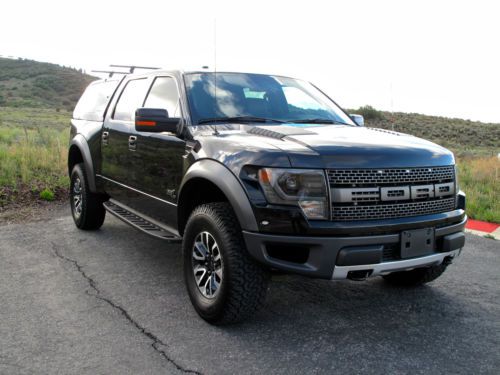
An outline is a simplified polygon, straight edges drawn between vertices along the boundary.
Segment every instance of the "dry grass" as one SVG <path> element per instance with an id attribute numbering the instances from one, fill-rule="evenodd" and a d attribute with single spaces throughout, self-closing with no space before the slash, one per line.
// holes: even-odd
<path id="1" fill-rule="evenodd" d="M 44 110 L 26 111 L 15 109 L 0 108 L 0 207 L 13 200 L 22 200 L 26 198 L 27 192 L 36 197 L 41 192 L 45 190 L 55 193 L 65 190 L 68 186 L 67 167 L 67 147 L 69 134 L 68 119 L 68 114 L 62 114 L 56 111 Z M 40 117 L 35 117 L 38 111 L 40 111 Z M 32 120 L 33 116 L 38 119 Z"/>
<path id="2" fill-rule="evenodd" d="M 458 160 L 459 174 L 459 183 L 460 187 L 467 195 L 467 212 L 469 217 L 490 222 L 500 223 L 500 161 L 497 156 L 486 158 L 462 158 Z"/>
<path id="3" fill-rule="evenodd" d="M 0 108 L 0 207 L 14 200 L 17 204 L 38 199 L 41 192 L 46 189 L 55 193 L 57 199 L 64 196 L 68 183 L 66 164 L 70 113 L 44 109 Z M 463 141 L 470 153 L 464 153 L 464 146 L 461 153 L 457 145 L 462 141 L 454 138 L 466 124 L 459 123 L 453 132 L 449 131 L 448 143 L 453 143 L 452 148 L 458 156 L 460 188 L 467 193 L 467 213 L 471 218 L 500 223 L 500 162 L 496 156 L 480 156 L 486 154 L 492 155 L 498 148 L 498 139 L 491 139 L 486 147 L 486 131 L 491 135 L 497 134 L 499 125 L 489 124 L 484 129 L 475 124 L 483 136 L 475 138 L 470 136 L 467 142 Z M 439 127 L 439 136 L 434 137 L 430 131 L 436 126 L 428 124 L 420 128 L 404 129 L 410 133 L 418 133 L 416 129 L 427 134 L 414 134 L 436 141 L 444 137 L 443 132 L 452 125 L 448 124 Z M 496 129 L 491 134 L 491 129 Z"/>

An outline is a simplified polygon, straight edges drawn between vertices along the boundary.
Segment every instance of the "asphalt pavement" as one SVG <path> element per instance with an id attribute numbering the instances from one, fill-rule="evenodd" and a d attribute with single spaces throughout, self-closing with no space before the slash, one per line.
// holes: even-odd
<path id="1" fill-rule="evenodd" d="M 466 246 L 461 255 L 439 280 L 421 288 L 409 289 L 390 287 L 379 277 L 362 282 L 347 281 L 333 282 L 286 275 L 273 276 L 265 307 L 246 323 L 227 327 L 213 327 L 199 318 L 190 304 L 183 282 L 180 246 L 167 244 L 134 230 L 109 215 L 100 231 L 84 232 L 75 228 L 67 207 L 51 213 L 46 220 L 0 227 L 0 374 L 153 374 L 176 373 L 227 374 L 254 374 L 355 373 L 500 374 L 500 242 L 468 234 Z"/>

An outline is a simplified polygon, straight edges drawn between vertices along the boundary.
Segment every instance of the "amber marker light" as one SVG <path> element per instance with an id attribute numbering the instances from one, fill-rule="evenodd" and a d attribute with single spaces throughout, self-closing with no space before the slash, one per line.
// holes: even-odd
<path id="1" fill-rule="evenodd" d="M 268 169 L 264 168 L 259 170 L 259 179 L 261 183 L 263 183 L 270 184 L 271 180 L 270 172 Z"/>
<path id="2" fill-rule="evenodd" d="M 137 121 L 136 124 L 140 126 L 156 126 L 156 122 L 154 121 Z"/>

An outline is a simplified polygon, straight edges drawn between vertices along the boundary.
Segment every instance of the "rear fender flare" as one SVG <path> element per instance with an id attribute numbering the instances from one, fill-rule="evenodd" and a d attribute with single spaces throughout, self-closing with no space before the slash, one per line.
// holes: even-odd
<path id="1" fill-rule="evenodd" d="M 81 134 L 77 134 L 70 142 L 70 148 L 75 145 L 79 149 L 83 159 L 84 164 L 88 182 L 90 191 L 92 192 L 96 192 L 95 172 L 94 170 L 93 163 L 90 150 L 87 142 L 85 138 Z M 71 171 L 68 172 L 71 173 Z"/>

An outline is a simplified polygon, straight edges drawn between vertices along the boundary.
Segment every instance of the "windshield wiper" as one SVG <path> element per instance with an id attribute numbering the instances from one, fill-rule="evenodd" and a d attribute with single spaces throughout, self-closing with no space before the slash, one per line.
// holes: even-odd
<path id="1" fill-rule="evenodd" d="M 301 123 L 308 124 L 306 123 L 326 124 L 335 124 L 352 126 L 354 125 L 346 123 L 339 121 L 330 119 L 318 118 L 308 118 L 310 119 L 305 119 L 289 120 L 285 122 L 292 123 Z"/>
<path id="2" fill-rule="evenodd" d="M 227 123 L 236 122 L 253 123 L 251 122 L 265 123 L 269 122 L 276 123 L 284 123 L 285 121 L 278 120 L 269 118 L 265 118 L 249 116 L 236 116 L 232 117 L 228 117 L 210 118 L 200 119 L 197 124 L 204 124 Z"/>

